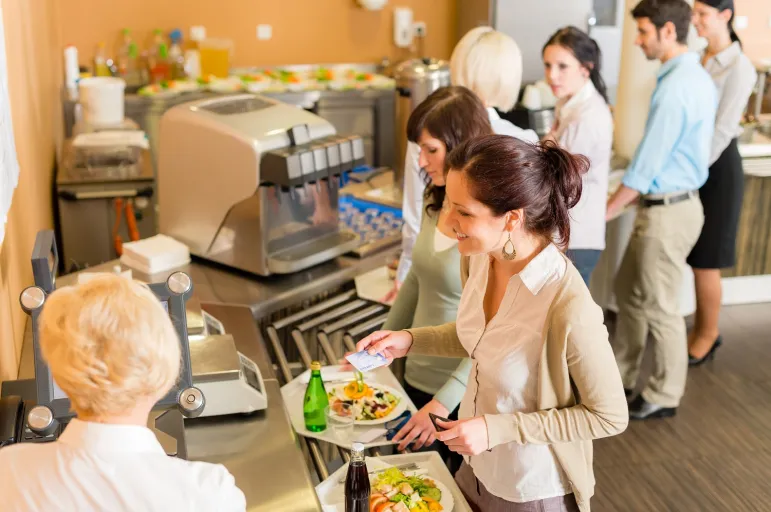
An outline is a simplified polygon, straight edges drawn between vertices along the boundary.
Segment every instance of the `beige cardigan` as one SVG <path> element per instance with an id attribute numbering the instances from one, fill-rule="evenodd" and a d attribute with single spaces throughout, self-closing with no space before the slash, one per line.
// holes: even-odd
<path id="1" fill-rule="evenodd" d="M 568 261 L 566 271 L 546 318 L 545 341 L 539 367 L 538 388 L 539 412 L 485 415 L 490 448 L 508 442 L 549 444 L 568 479 L 581 512 L 589 512 L 594 486 L 592 440 L 618 434 L 624 431 L 628 423 L 628 409 L 621 379 L 610 344 L 601 309 L 594 301 L 575 267 Z M 409 329 L 413 339 L 410 353 L 456 357 L 469 357 L 458 338 L 454 322 L 439 326 Z M 464 256 L 461 261 L 462 282 L 465 286 L 469 270 L 469 258 Z"/>

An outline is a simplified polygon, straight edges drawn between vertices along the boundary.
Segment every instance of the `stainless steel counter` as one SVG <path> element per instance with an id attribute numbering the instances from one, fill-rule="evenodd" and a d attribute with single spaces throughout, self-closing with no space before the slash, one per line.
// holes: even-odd
<path id="1" fill-rule="evenodd" d="M 189 459 L 224 464 L 234 476 L 237 484 L 245 494 L 249 511 L 319 511 L 320 507 L 304 456 L 283 405 L 279 384 L 272 369 L 272 365 L 259 331 L 248 307 L 216 305 L 203 303 L 202 308 L 220 320 L 228 332 L 233 334 L 238 350 L 257 363 L 263 377 L 268 398 L 268 409 L 246 417 L 216 418 L 205 418 L 185 421 L 185 434 Z"/>

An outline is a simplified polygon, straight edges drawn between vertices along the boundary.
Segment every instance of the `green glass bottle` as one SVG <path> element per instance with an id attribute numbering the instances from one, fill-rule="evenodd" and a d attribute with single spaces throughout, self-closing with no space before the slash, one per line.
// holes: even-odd
<path id="1" fill-rule="evenodd" d="M 321 365 L 318 361 L 314 361 L 311 366 L 311 376 L 304 397 L 303 409 L 305 425 L 308 430 L 314 432 L 319 432 L 323 431 L 327 428 L 326 421 L 326 409 L 329 404 L 328 398 L 321 375 Z"/>

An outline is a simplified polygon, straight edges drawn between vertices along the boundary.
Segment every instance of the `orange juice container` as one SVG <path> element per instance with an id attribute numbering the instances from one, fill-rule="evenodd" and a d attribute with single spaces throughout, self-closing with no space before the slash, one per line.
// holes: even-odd
<path id="1" fill-rule="evenodd" d="M 201 76 L 205 78 L 212 76 L 219 78 L 228 78 L 230 70 L 230 61 L 233 48 L 233 44 L 231 40 L 223 39 L 214 39 L 208 38 L 198 42 Z"/>

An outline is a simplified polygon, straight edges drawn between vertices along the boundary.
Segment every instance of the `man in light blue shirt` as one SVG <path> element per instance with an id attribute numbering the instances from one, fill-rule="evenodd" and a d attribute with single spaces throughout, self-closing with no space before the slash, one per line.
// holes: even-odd
<path id="1" fill-rule="evenodd" d="M 659 59 L 662 64 L 652 98 L 644 136 L 618 190 L 608 202 L 607 215 L 612 218 L 629 203 L 640 199 L 634 230 L 617 276 L 615 286 L 619 312 L 616 333 L 616 357 L 629 399 L 636 387 L 642 357 L 649 331 L 655 344 L 655 368 L 642 393 L 630 403 L 630 418 L 641 419 L 673 416 L 684 392 L 687 372 L 687 336 L 678 298 L 687 257 L 699 236 L 705 218 L 697 192 L 707 179 L 711 143 L 718 99 L 713 81 L 700 64 L 698 55 L 687 50 L 686 41 L 691 18 L 691 7 L 683 0 L 642 0 L 631 12 L 637 23 L 638 34 L 635 42 L 650 60 Z"/>

